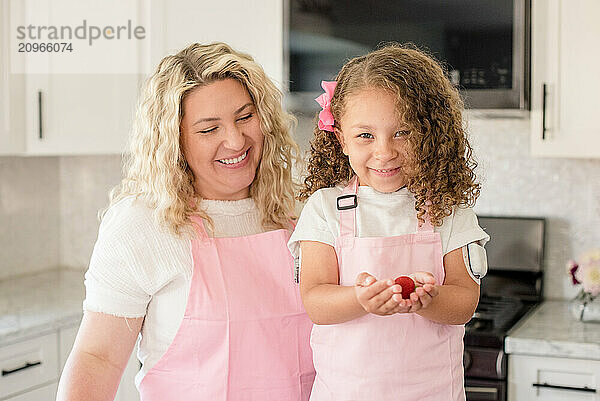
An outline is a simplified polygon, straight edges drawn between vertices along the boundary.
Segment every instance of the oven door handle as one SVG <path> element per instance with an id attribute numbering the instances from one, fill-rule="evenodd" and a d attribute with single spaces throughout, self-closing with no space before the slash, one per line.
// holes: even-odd
<path id="1" fill-rule="evenodd" d="M 465 388 L 465 392 L 468 393 L 487 393 L 496 394 L 498 393 L 498 389 L 494 387 L 482 387 L 466 386 Z"/>
<path id="2" fill-rule="evenodd" d="M 586 386 L 582 387 L 574 387 L 568 386 L 554 385 L 550 384 L 543 382 L 545 383 L 532 383 L 532 387 L 545 388 L 555 389 L 566 390 L 574 391 L 587 392 L 591 392 L 596 393 L 598 389 L 591 388 Z"/>

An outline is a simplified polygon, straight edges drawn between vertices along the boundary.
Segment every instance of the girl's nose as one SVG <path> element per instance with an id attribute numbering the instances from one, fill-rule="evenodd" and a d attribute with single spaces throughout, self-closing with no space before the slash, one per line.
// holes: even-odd
<path id="1" fill-rule="evenodd" d="M 243 132 L 241 128 L 234 124 L 226 130 L 226 136 L 224 142 L 225 147 L 235 151 L 243 149 L 245 144 L 245 140 Z"/>
<path id="2" fill-rule="evenodd" d="M 380 141 L 376 146 L 374 154 L 375 158 L 383 162 L 386 162 L 396 157 L 397 153 L 391 143 L 387 141 Z"/>

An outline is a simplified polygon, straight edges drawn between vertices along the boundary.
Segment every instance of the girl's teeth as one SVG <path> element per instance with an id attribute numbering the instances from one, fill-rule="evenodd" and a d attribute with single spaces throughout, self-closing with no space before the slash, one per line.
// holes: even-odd
<path id="1" fill-rule="evenodd" d="M 238 163 L 245 159 L 247 155 L 247 150 L 244 154 L 236 158 L 232 159 L 221 159 L 218 161 L 224 164 L 233 164 Z"/>

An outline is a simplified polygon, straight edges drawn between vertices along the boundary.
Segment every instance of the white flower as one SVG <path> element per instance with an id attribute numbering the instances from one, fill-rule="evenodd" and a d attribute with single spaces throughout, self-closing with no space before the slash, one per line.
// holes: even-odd
<path id="1" fill-rule="evenodd" d="M 590 293 L 594 298 L 600 294 L 600 249 L 594 249 L 583 255 L 580 261 L 579 268 L 576 272 L 576 279 L 582 283 L 584 291 Z"/>

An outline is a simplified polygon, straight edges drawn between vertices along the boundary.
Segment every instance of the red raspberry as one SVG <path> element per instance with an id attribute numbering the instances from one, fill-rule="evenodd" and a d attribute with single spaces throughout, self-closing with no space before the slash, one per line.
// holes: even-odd
<path id="1" fill-rule="evenodd" d="M 413 278 L 409 276 L 399 276 L 399 277 L 395 279 L 395 284 L 399 284 L 402 288 L 402 292 L 401 294 L 403 299 L 409 299 L 412 292 L 414 292 L 415 288 L 415 282 Z"/>

